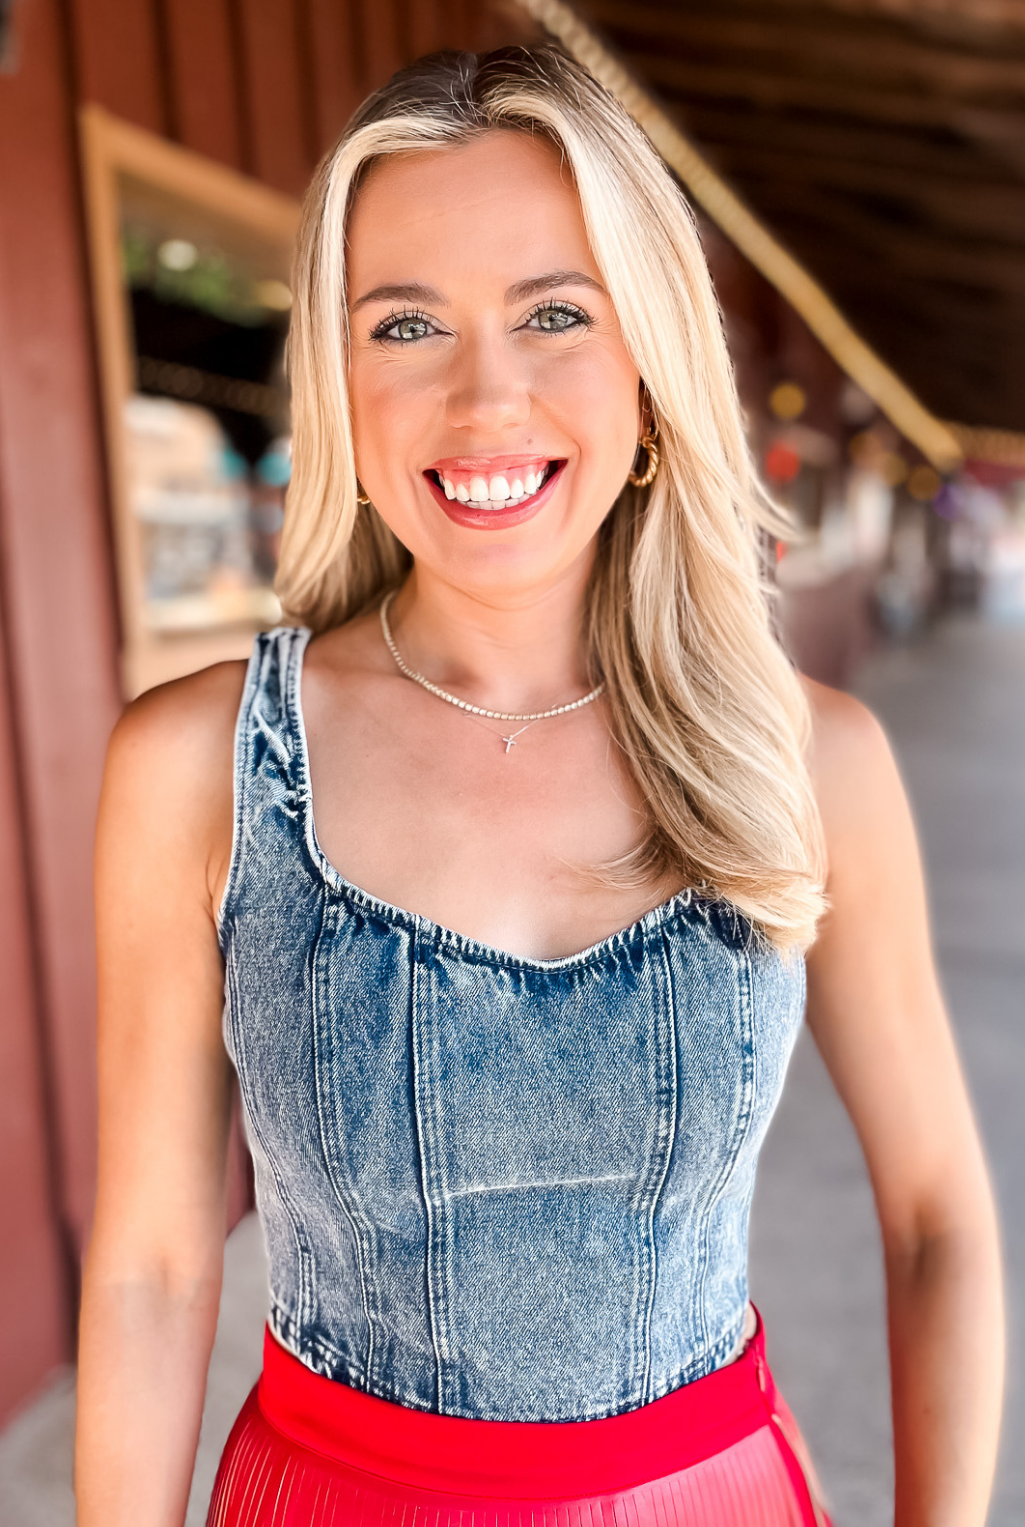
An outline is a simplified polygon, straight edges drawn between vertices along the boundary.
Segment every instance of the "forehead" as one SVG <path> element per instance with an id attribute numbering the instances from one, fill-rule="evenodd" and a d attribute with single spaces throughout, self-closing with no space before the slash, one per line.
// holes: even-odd
<path id="1" fill-rule="evenodd" d="M 382 283 L 420 281 L 447 293 L 464 281 L 504 288 L 527 276 L 554 269 L 577 269 L 599 278 L 599 271 L 590 250 L 575 184 L 557 148 L 546 139 L 515 131 L 494 130 L 453 148 L 388 156 L 375 165 L 355 198 L 347 228 L 347 262 L 350 296 Z"/>

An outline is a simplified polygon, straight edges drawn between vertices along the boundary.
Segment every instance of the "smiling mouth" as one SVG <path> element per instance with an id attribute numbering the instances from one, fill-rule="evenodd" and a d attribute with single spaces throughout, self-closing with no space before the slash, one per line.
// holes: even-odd
<path id="1" fill-rule="evenodd" d="M 493 513 L 525 505 L 538 496 L 562 463 L 558 458 L 541 462 L 525 471 L 518 468 L 504 473 L 487 476 L 462 472 L 450 476 L 432 468 L 423 473 L 444 495 L 447 500 L 457 502 L 476 512 Z"/>

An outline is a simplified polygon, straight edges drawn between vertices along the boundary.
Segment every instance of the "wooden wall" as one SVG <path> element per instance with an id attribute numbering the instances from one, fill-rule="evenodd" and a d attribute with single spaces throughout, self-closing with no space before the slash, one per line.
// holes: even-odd
<path id="1" fill-rule="evenodd" d="M 120 116 L 251 175 L 284 192 L 300 195 L 318 158 L 331 146 L 357 102 L 404 62 L 440 47 L 488 47 L 511 37 L 517 29 L 477 0 L 133 0 L 69 0 L 76 93 L 80 99 L 98 101 Z"/>
<path id="2" fill-rule="evenodd" d="M 0 77 L 0 616 L 7 655 L 8 724 L 0 803 L 4 834 L 20 854 L 20 872 L 0 880 L 0 927 L 23 948 L 0 978 L 0 1020 L 6 1047 L 20 1034 L 11 1069 L 0 1074 L 0 1116 L 37 1109 L 34 1130 L 26 1119 L 18 1140 L 10 1137 L 1 1180 L 4 1284 L 20 1289 L 19 1301 L 0 1304 L 0 1405 L 9 1410 L 44 1374 L 56 1354 L 67 1356 L 76 1291 L 74 1270 L 89 1218 L 94 1170 L 93 989 L 90 841 L 105 741 L 118 710 L 113 601 L 97 403 L 65 38 L 53 0 L 26 0 L 16 11 L 18 68 Z M 50 1219 L 47 1236 L 25 1234 L 42 1213 Z M 48 1187 L 42 1200 L 38 1158 Z"/>
<path id="3" fill-rule="evenodd" d="M 94 1000 L 91 841 L 106 739 L 120 708 L 113 566 L 78 164 L 76 113 L 85 100 L 296 196 L 358 101 L 403 62 L 438 46 L 486 47 L 522 34 L 515 23 L 495 17 L 481 0 L 19 0 L 13 11 L 14 42 L 0 78 L 0 1226 L 0 1422 L 31 1394 L 55 1363 L 72 1355 L 78 1262 L 89 1228 L 95 1171 Z"/>

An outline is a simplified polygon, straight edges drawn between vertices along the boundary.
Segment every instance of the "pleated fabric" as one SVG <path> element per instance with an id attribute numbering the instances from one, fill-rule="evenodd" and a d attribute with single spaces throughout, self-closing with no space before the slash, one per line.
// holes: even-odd
<path id="1" fill-rule="evenodd" d="M 236 1421 L 223 1454 L 206 1527 L 831 1527 L 800 1433 L 767 1368 L 760 1328 L 740 1360 L 637 1410 L 588 1422 L 530 1423 L 480 1421 L 413 1411 L 314 1374 L 267 1336 L 264 1372 Z"/>

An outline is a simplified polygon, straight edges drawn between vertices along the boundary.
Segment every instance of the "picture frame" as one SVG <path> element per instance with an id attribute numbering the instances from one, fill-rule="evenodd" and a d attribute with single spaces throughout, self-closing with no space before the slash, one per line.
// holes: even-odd
<path id="1" fill-rule="evenodd" d="M 119 119 L 91 102 L 80 109 L 80 137 L 122 638 L 121 667 L 125 698 L 216 661 L 248 656 L 254 632 L 275 624 L 281 614 L 271 586 L 288 466 L 288 404 L 282 359 L 288 312 L 290 265 L 300 212 L 298 202 L 224 166 Z"/>

